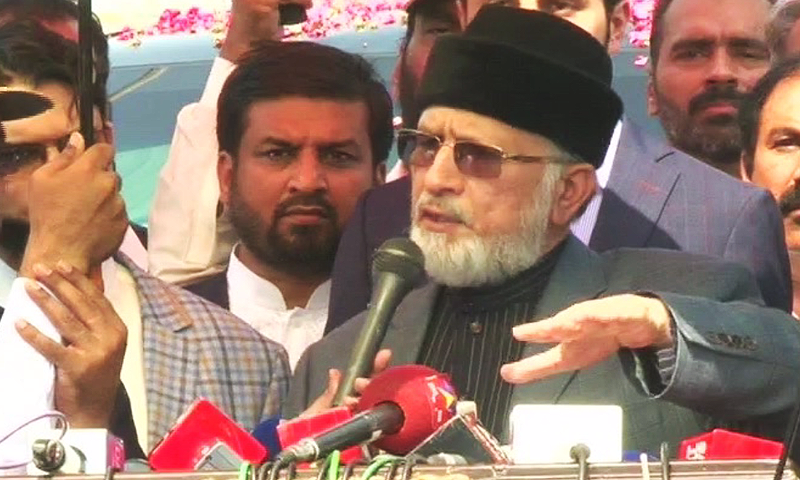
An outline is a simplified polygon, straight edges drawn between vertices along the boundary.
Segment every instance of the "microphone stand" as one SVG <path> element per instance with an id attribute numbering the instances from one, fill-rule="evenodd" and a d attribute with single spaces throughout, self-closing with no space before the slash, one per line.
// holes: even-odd
<path id="1" fill-rule="evenodd" d="M 787 431 L 783 443 L 784 448 L 775 471 L 774 480 L 782 480 L 783 475 L 790 452 L 793 448 L 800 429 L 800 402 L 798 402 L 793 411 L 791 419 L 787 427 Z"/>

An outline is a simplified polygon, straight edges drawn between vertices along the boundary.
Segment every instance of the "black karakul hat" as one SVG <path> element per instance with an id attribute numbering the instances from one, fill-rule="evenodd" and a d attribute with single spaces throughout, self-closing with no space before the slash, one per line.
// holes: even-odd
<path id="1" fill-rule="evenodd" d="M 490 5 L 482 8 L 462 34 L 444 35 L 436 41 L 418 91 L 418 105 L 421 111 L 432 106 L 443 106 L 467 110 L 496 119 L 512 126 L 544 136 L 598 168 L 602 163 L 616 124 L 622 115 L 622 102 L 611 88 L 612 64 L 606 49 L 594 37 L 572 23 L 547 13 L 516 8 Z"/>

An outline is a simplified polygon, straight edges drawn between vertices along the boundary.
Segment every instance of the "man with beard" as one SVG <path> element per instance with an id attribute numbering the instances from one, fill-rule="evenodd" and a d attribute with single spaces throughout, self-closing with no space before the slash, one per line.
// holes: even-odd
<path id="1" fill-rule="evenodd" d="M 658 116 L 671 144 L 716 168 L 738 178 L 740 157 L 742 148 L 737 118 L 738 109 L 742 99 L 769 67 L 770 56 L 766 41 L 766 29 L 770 5 L 767 0 L 660 0 L 654 13 L 650 44 L 651 69 L 648 88 L 648 107 L 650 114 Z"/>
<path id="2" fill-rule="evenodd" d="M 160 174 L 149 216 L 148 271 L 168 282 L 182 284 L 222 271 L 237 240 L 228 216 L 221 204 L 216 167 L 219 148 L 216 137 L 217 102 L 222 86 L 241 56 L 248 51 L 253 43 L 266 40 L 280 40 L 284 29 L 279 23 L 279 5 L 293 3 L 309 9 L 313 0 L 231 0 L 230 24 L 218 57 L 214 59 L 204 90 L 199 100 L 182 108 L 178 115 L 168 159 Z"/>
<path id="3" fill-rule="evenodd" d="M 673 249 L 716 256 L 745 265 L 755 274 L 766 304 L 789 311 L 791 307 L 791 290 L 788 259 L 781 229 L 780 214 L 768 193 L 732 178 L 677 150 L 663 141 L 649 136 L 627 117 L 622 116 L 610 141 L 603 164 L 598 170 L 598 190 L 582 214 L 572 222 L 571 228 L 576 237 L 594 250 L 600 252 L 621 247 Z M 345 230 L 334 267 L 328 331 L 365 309 L 370 299 L 371 282 L 370 263 L 373 252 L 388 238 L 409 234 L 411 180 L 406 178 L 372 190 L 359 202 L 351 222 Z M 508 0 L 509 5 L 546 12 L 566 19 L 587 31 L 612 54 L 618 51 L 624 39 L 629 11 L 627 0 L 607 0 L 552 1 L 548 0 Z M 487 0 L 464 0 L 457 5 L 463 22 L 469 22 Z"/>
<path id="4" fill-rule="evenodd" d="M 11 284 L 0 327 L 14 330 L 46 360 L 54 393 L 54 407 L 66 415 L 74 427 L 113 427 L 121 403 L 126 403 L 129 394 L 139 440 L 146 449 L 155 445 L 196 398 L 208 398 L 243 426 L 252 428 L 265 417 L 277 414 L 286 391 L 289 369 L 284 348 L 266 339 L 230 313 L 183 290 L 149 276 L 118 250 L 128 226 L 118 175 L 112 171 L 113 148 L 101 140 L 86 151 L 77 129 L 76 90 L 77 46 L 35 23 L 12 23 L 0 27 L 0 83 L 3 87 L 34 91 L 48 99 L 52 106 L 45 116 L 29 118 L 28 129 L 9 138 L 0 146 L 1 220 L 14 221 L 21 227 L 12 233 L 4 227 L 0 236 L 0 279 Z M 39 289 L 28 287 L 27 292 L 48 318 L 42 320 L 38 310 L 27 308 L 23 277 L 35 278 L 51 290 L 60 303 Z M 45 382 L 49 379 L 32 375 L 30 381 Z M 130 440 L 127 448 L 136 447 L 136 432 Z M 38 328 L 26 321 L 39 317 Z M 16 359 L 5 357 L 6 367 Z M 20 418 L 6 411 L 9 420 Z M 18 398 L 23 406 L 30 397 Z"/>
<path id="5" fill-rule="evenodd" d="M 740 115 L 743 149 L 741 167 L 742 178 L 769 190 L 777 201 L 784 218 L 785 237 L 789 252 L 794 290 L 793 313 L 797 319 L 800 312 L 800 59 L 794 58 L 777 63 L 756 85 L 742 106 Z"/>
<path id="6" fill-rule="evenodd" d="M 570 234 L 569 224 L 596 191 L 595 169 L 601 164 L 621 111 L 621 102 L 611 89 L 611 62 L 603 47 L 584 31 L 552 15 L 503 7 L 484 7 L 462 36 L 444 36 L 435 45 L 418 94 L 422 114 L 418 129 L 400 131 L 398 142 L 412 171 L 412 238 L 422 249 L 430 282 L 412 291 L 397 308 L 382 345 L 392 350 L 395 364 L 423 363 L 450 375 L 460 396 L 477 401 L 480 418 L 489 430 L 505 440 L 509 410 L 517 403 L 596 403 L 621 405 L 624 413 L 624 450 L 656 451 L 663 440 L 673 443 L 712 426 L 734 421 L 742 429 L 760 428 L 760 433 L 780 438 L 795 400 L 795 386 L 800 376 L 800 326 L 787 313 L 762 307 L 755 282 L 743 267 L 706 257 L 660 250 L 626 250 L 597 255 Z M 367 316 L 362 313 L 309 348 L 296 368 L 287 406 L 289 416 L 300 412 L 325 386 L 328 369 L 345 367 L 351 342 Z"/>
<path id="7" fill-rule="evenodd" d="M 329 47 L 307 42 L 269 42 L 256 48 L 242 59 L 223 87 L 218 103 L 217 136 L 220 148 L 218 167 L 220 197 L 240 241 L 231 254 L 227 270 L 186 287 L 190 290 L 230 310 L 267 337 L 285 345 L 292 365 L 296 363 L 305 348 L 322 337 L 327 317 L 331 268 L 342 230 L 361 194 L 384 178 L 384 163 L 393 141 L 391 98 L 374 70 L 363 58 Z"/>

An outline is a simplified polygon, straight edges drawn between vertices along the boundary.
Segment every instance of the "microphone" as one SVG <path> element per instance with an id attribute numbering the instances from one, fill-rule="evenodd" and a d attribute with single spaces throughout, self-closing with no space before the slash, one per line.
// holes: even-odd
<path id="1" fill-rule="evenodd" d="M 680 445 L 678 458 L 684 460 L 705 460 L 756 459 L 779 459 L 784 451 L 784 445 L 780 442 L 760 438 L 723 429 L 715 429 L 710 432 L 683 440 Z"/>
<path id="2" fill-rule="evenodd" d="M 286 465 L 292 462 L 303 462 L 312 461 L 335 450 L 370 441 L 376 446 L 393 454 L 404 455 L 455 414 L 456 395 L 448 377 L 430 368 L 417 365 L 405 365 L 388 369 L 374 378 L 363 393 L 358 405 L 359 413 L 346 422 L 319 435 L 301 440 L 298 444 L 284 449 L 275 460 L 280 464 Z"/>
<path id="3" fill-rule="evenodd" d="M 149 459 L 151 467 L 156 471 L 175 471 L 212 470 L 236 468 L 244 461 L 255 463 L 261 462 L 268 456 L 268 452 L 257 440 L 210 402 L 203 398 L 193 403 L 151 453 Z"/>
<path id="4" fill-rule="evenodd" d="M 353 412 L 347 407 L 336 407 L 316 415 L 298 418 L 282 423 L 277 426 L 278 447 L 274 449 L 262 441 L 259 436 L 254 434 L 259 441 L 277 454 L 284 448 L 294 445 L 303 440 L 325 432 L 344 423 L 353 418 Z M 355 446 L 341 452 L 341 461 L 346 464 L 357 462 L 366 459 L 362 448 Z"/>
<path id="5" fill-rule="evenodd" d="M 271 455 L 275 455 L 281 450 L 281 446 L 278 431 L 277 431 L 281 420 L 279 415 L 275 415 L 264 420 L 257 425 L 253 430 L 251 434 L 256 440 L 264 446 Z"/>
<path id="6" fill-rule="evenodd" d="M 397 237 L 385 241 L 373 256 L 373 276 L 377 278 L 375 287 L 364 324 L 354 345 L 351 357 L 333 401 L 335 406 L 342 405 L 345 397 L 351 394 L 356 379 L 370 374 L 373 361 L 396 309 L 404 297 L 424 279 L 424 255 L 418 246 L 408 238 Z"/>
<path id="7" fill-rule="evenodd" d="M 32 462 L 27 465 L 27 476 L 51 476 L 55 474 L 75 474 L 102 475 L 110 468 L 122 470 L 125 464 L 125 449 L 123 441 L 104 429 L 95 428 L 69 429 L 61 439 L 55 439 L 50 436 L 42 436 L 34 433 L 31 443 L 33 456 Z"/>

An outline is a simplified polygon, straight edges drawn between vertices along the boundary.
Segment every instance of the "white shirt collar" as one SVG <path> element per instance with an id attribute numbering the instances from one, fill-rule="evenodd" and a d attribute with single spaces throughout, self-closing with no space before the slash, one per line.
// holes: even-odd
<path id="1" fill-rule="evenodd" d="M 622 126 L 622 120 L 620 119 L 615 126 L 607 151 L 602 164 L 596 171 L 596 173 L 598 184 L 601 189 L 606 187 L 609 179 L 620 141 Z"/>
<path id="2" fill-rule="evenodd" d="M 286 311 L 287 307 L 282 293 L 276 285 L 254 273 L 239 260 L 236 254 L 238 244 L 231 253 L 227 274 L 228 290 L 231 304 L 236 303 L 234 298 L 258 304 L 262 308 L 278 311 Z M 310 297 L 304 309 L 308 310 L 328 310 L 331 281 L 327 280 L 317 287 Z"/>
<path id="3" fill-rule="evenodd" d="M 0 259 L 0 306 L 6 307 L 8 298 L 14 281 L 18 276 L 16 271 L 7 264 L 4 260 Z"/>

